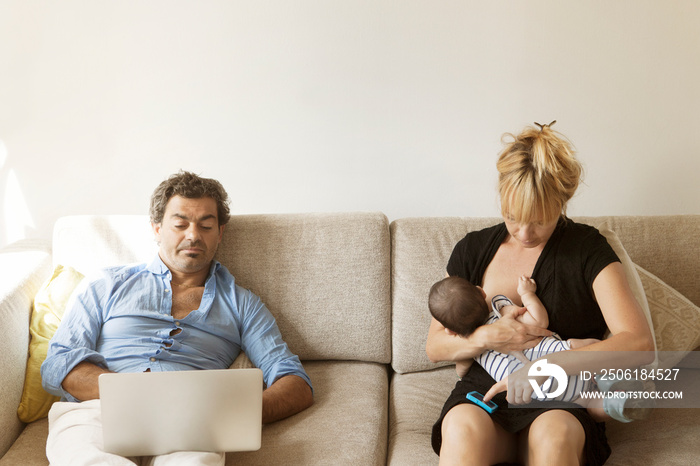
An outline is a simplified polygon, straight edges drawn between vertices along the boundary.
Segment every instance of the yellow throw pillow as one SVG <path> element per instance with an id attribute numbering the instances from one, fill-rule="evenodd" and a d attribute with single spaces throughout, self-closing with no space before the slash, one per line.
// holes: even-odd
<path id="1" fill-rule="evenodd" d="M 654 328 L 657 347 L 659 351 L 659 368 L 673 368 L 688 352 L 693 350 L 700 345 L 700 309 L 684 296 L 654 275 L 637 265 L 636 265 L 649 305 Z"/>
<path id="2" fill-rule="evenodd" d="M 62 318 L 67 302 L 75 288 L 83 280 L 83 275 L 71 268 L 58 265 L 52 275 L 35 296 L 34 305 L 30 323 L 30 333 L 31 337 L 22 399 L 18 408 L 18 416 L 22 422 L 28 423 L 47 416 L 51 405 L 60 398 L 47 393 L 42 387 L 41 380 L 40 367 L 47 355 L 48 345 Z"/>

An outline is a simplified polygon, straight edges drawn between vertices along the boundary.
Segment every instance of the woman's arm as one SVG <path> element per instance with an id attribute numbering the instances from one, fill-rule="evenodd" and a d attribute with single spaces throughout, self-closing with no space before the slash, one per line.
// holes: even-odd
<path id="1" fill-rule="evenodd" d="M 641 307 L 634 297 L 627 281 L 622 265 L 617 261 L 605 267 L 594 280 L 593 291 L 611 334 L 609 338 L 575 350 L 563 351 L 547 355 L 547 362 L 559 365 L 568 375 L 578 375 L 583 371 L 598 373 L 603 369 L 624 369 L 652 363 L 654 356 L 653 336 Z M 510 375 L 510 382 L 507 387 L 505 379 L 493 386 L 485 396 L 487 400 L 500 391 L 510 388 L 508 395 L 508 402 L 529 401 L 532 390 L 527 378 L 530 365 Z"/>
<path id="2" fill-rule="evenodd" d="M 447 361 L 463 361 L 475 357 L 488 349 L 492 349 L 506 353 L 513 351 L 519 351 L 534 347 L 543 336 L 551 336 L 551 332 L 543 328 L 521 323 L 515 319 L 526 309 L 522 308 L 520 312 L 507 315 L 492 324 L 479 327 L 474 333 L 467 337 L 448 334 L 440 323 L 432 319 L 426 344 L 426 353 L 432 362 Z"/>
<path id="3" fill-rule="evenodd" d="M 643 352 L 648 352 L 647 358 L 652 359 L 641 364 L 649 363 L 653 358 L 654 345 L 653 337 L 643 310 L 635 298 L 628 283 L 622 264 L 617 261 L 606 266 L 597 276 L 593 284 L 593 291 L 611 335 L 609 338 L 573 351 L 580 352 L 592 351 Z M 638 363 L 626 364 L 618 368 L 632 367 Z"/>

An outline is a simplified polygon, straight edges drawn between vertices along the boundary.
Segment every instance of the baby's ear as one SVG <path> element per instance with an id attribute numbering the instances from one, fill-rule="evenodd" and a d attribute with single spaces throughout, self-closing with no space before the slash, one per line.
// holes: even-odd
<path id="1" fill-rule="evenodd" d="M 456 336 L 457 334 L 457 333 L 449 329 L 445 328 L 445 333 L 446 333 L 451 336 Z"/>

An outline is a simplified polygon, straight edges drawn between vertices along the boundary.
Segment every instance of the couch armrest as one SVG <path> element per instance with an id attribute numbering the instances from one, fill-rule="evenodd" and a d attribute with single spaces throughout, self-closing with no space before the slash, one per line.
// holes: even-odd
<path id="1" fill-rule="evenodd" d="M 0 249 L 0 319 L 3 333 L 0 343 L 0 394 L 0 458 L 8 450 L 24 427 L 17 417 L 17 410 L 22 394 L 28 352 L 29 336 L 29 323 L 34 296 L 44 281 L 50 276 L 52 264 L 49 244 L 44 241 L 24 240 Z"/>

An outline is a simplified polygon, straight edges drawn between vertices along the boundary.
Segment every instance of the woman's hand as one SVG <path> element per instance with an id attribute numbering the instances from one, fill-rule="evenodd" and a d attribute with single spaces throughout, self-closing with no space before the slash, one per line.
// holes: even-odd
<path id="1" fill-rule="evenodd" d="M 534 390 L 530 380 L 534 380 L 539 387 L 546 382 L 549 377 L 547 376 L 530 377 L 528 374 L 533 363 L 531 362 L 506 376 L 500 381 L 494 384 L 484 396 L 484 401 L 488 402 L 497 394 L 504 391 L 507 391 L 506 399 L 508 403 L 517 405 L 526 404 L 532 401 L 532 395 Z"/>
<path id="2" fill-rule="evenodd" d="M 534 347 L 542 337 L 553 335 L 549 330 L 536 326 L 524 324 L 515 319 L 527 311 L 524 307 L 517 310 L 489 325 L 483 325 L 468 337 L 462 337 L 447 331 L 436 319 L 432 319 L 426 343 L 426 353 L 431 362 L 452 361 L 450 362 L 463 361 L 472 358 L 490 349 L 505 353 L 527 349 Z"/>
<path id="3" fill-rule="evenodd" d="M 504 353 L 510 353 L 516 351 L 520 351 L 531 348 L 537 345 L 542 337 L 553 335 L 549 330 L 536 326 L 524 324 L 515 319 L 526 312 L 527 308 L 521 307 L 515 312 L 509 313 L 490 325 L 483 326 L 476 330 L 480 333 L 480 338 L 485 342 L 484 347 Z"/>
<path id="4" fill-rule="evenodd" d="M 507 390 L 507 385 L 508 377 L 507 375 L 500 381 L 495 383 L 486 393 L 483 398 L 483 402 L 487 403 L 497 394 Z"/>

